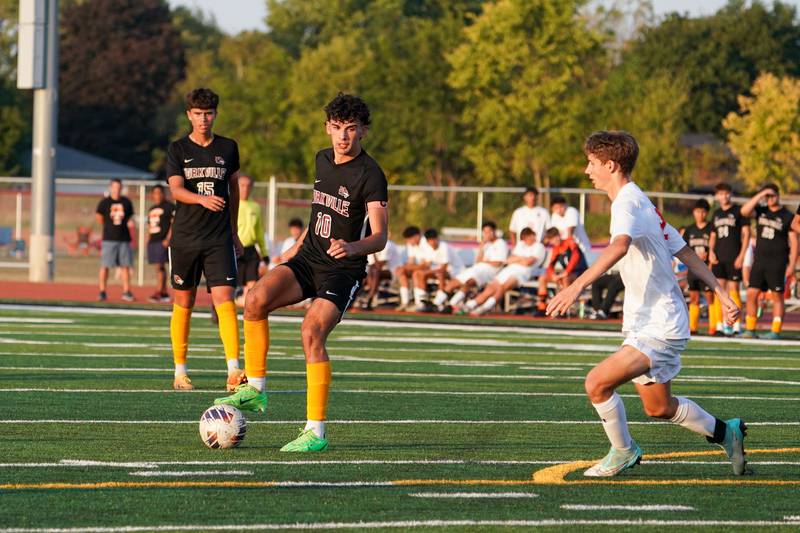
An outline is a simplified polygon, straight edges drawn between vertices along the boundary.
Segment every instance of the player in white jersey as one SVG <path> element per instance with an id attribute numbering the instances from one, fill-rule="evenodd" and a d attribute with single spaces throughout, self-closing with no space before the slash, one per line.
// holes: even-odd
<path id="1" fill-rule="evenodd" d="M 592 264 L 594 259 L 590 241 L 584 226 L 580 221 L 580 212 L 574 207 L 568 206 L 566 200 L 563 196 L 554 196 L 551 200 L 551 210 L 549 227 L 554 227 L 558 229 L 562 239 L 566 239 L 572 237 L 581 249 L 585 257 L 588 264 Z"/>
<path id="2" fill-rule="evenodd" d="M 713 416 L 689 399 L 671 395 L 671 382 L 681 369 L 680 354 L 685 348 L 690 337 L 687 307 L 672 270 L 672 256 L 677 257 L 716 294 L 722 304 L 724 320 L 730 325 L 739 316 L 739 309 L 705 264 L 664 219 L 647 197 L 632 180 L 631 176 L 638 154 L 638 145 L 630 134 L 620 131 L 602 131 L 591 134 L 584 146 L 588 161 L 585 171 L 596 188 L 607 193 L 611 201 L 611 242 L 594 264 L 565 289 L 556 295 L 547 306 L 547 313 L 552 316 L 564 314 L 587 286 L 618 262 L 625 289 L 623 332 L 627 336 L 621 348 L 590 371 L 585 381 L 586 392 L 601 418 L 604 429 L 611 443 L 611 449 L 604 459 L 584 473 L 591 477 L 614 476 L 640 462 L 643 451 L 630 435 L 622 399 L 614 390 L 623 384 L 633 380 L 647 415 L 665 419 L 705 436 L 708 441 L 721 445 L 732 464 L 734 474 L 742 475 L 745 470 L 743 442 L 746 426 L 738 417 L 724 422 Z"/>
<path id="3" fill-rule="evenodd" d="M 424 234 L 426 246 L 424 246 L 422 251 L 424 267 L 414 272 L 413 276 L 414 284 L 414 311 L 421 312 L 432 311 L 426 303 L 428 296 L 427 286 L 430 279 L 435 279 L 441 289 L 451 278 L 458 276 L 463 269 L 463 263 L 455 250 L 440 239 L 437 231 L 430 227 Z"/>
<path id="4" fill-rule="evenodd" d="M 426 267 L 423 255 L 423 247 L 422 234 L 419 228 L 415 226 L 409 226 L 404 229 L 402 235 L 405 243 L 406 263 L 396 268 L 393 274 L 399 283 L 400 299 L 400 303 L 396 310 L 408 310 L 411 301 L 412 281 L 413 275 L 415 271 Z"/>
<path id="5" fill-rule="evenodd" d="M 391 240 L 391 236 L 389 236 L 385 248 L 379 252 L 369 255 L 367 259 L 367 273 L 365 287 L 366 295 L 359 307 L 363 310 L 372 310 L 375 297 L 377 296 L 380 285 L 383 280 L 393 280 L 393 274 L 397 268 L 403 266 L 403 262 L 400 248 Z"/>
<path id="6" fill-rule="evenodd" d="M 509 226 L 509 232 L 510 244 L 514 247 L 521 239 L 521 231 L 526 227 L 532 229 L 535 233 L 539 242 L 543 240 L 544 232 L 548 228 L 550 221 L 550 215 L 547 209 L 536 205 L 539 192 L 536 187 L 527 187 L 523 195 L 523 201 L 524 205 L 513 211 Z"/>

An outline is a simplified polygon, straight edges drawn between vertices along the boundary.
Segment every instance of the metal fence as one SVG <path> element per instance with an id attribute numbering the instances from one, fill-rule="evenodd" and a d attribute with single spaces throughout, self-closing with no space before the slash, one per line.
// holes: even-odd
<path id="1" fill-rule="evenodd" d="M 479 239 L 482 222 L 486 219 L 496 220 L 499 228 L 506 228 L 512 211 L 521 204 L 522 187 L 493 187 L 406 185 L 390 185 L 392 217 L 390 223 L 397 235 L 404 225 L 459 227 L 462 237 Z M 80 223 L 93 224 L 96 204 L 101 199 L 108 182 L 95 179 L 76 179 L 58 178 L 56 182 L 55 244 L 57 260 L 68 260 L 67 243 Z M 253 198 L 264 206 L 266 234 L 274 252 L 290 218 L 298 217 L 306 223 L 310 201 L 308 191 L 314 187 L 311 183 L 286 183 L 271 179 L 254 184 Z M 0 177 L 0 229 L 13 236 L 14 243 L 27 241 L 30 218 L 30 177 Z M 567 197 L 569 203 L 579 209 L 581 222 L 595 229 L 595 237 L 606 238 L 610 204 L 605 193 L 593 189 L 571 188 L 549 188 L 540 191 L 544 206 L 551 195 L 558 194 Z M 149 190 L 161 181 L 123 181 L 126 192 L 134 204 L 136 229 L 134 243 L 138 257 L 136 283 L 145 284 L 145 254 L 147 238 L 146 217 Z M 712 195 L 661 192 L 647 192 L 672 224 L 679 226 L 691 220 L 691 205 L 696 199 L 705 198 L 712 204 Z M 15 260 L 7 255 L 0 262 L 0 269 L 21 269 L 29 267 L 23 253 Z M 800 202 L 800 197 L 784 197 L 783 202 L 790 205 Z M 747 198 L 737 197 L 734 202 L 744 202 Z"/>

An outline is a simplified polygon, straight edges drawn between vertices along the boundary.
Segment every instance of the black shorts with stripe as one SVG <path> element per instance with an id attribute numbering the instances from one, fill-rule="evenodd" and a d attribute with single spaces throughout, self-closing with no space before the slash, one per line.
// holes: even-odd
<path id="1" fill-rule="evenodd" d="M 177 290 L 187 290 L 197 287 L 204 274 L 208 289 L 215 286 L 237 286 L 237 267 L 235 253 L 232 242 L 223 244 L 212 245 L 200 248 L 171 245 L 169 249 L 170 269 L 170 276 L 172 287 Z"/>
<path id="2" fill-rule="evenodd" d="M 782 294 L 785 288 L 787 262 L 782 260 L 765 260 L 760 258 L 756 258 L 752 267 L 749 279 L 749 288 L 753 288 L 762 291 L 771 291 Z"/>
<path id="3" fill-rule="evenodd" d="M 283 264 L 291 269 L 302 290 L 304 298 L 320 298 L 331 301 L 340 311 L 339 321 L 355 298 L 365 275 L 364 269 L 333 269 L 310 262 L 303 254 L 297 254 Z"/>

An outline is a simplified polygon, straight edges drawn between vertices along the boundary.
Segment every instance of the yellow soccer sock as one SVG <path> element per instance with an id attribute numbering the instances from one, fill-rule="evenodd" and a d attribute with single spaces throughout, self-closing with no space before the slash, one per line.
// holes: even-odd
<path id="1" fill-rule="evenodd" d="M 699 304 L 693 303 L 689 303 L 689 323 L 691 332 L 697 332 L 699 324 L 700 314 L 700 308 Z"/>
<path id="2" fill-rule="evenodd" d="M 781 332 L 782 326 L 782 318 L 780 317 L 773 317 L 773 319 L 771 327 L 771 331 L 774 333 L 778 334 Z"/>
<path id="3" fill-rule="evenodd" d="M 220 338 L 223 344 L 226 360 L 234 360 L 238 361 L 239 353 L 239 337 L 236 308 L 234 301 L 227 301 L 215 306 L 219 321 L 218 325 Z"/>
<path id="4" fill-rule="evenodd" d="M 749 331 L 755 331 L 757 323 L 757 317 L 755 316 L 747 315 L 746 318 L 746 329 Z"/>
<path id="5" fill-rule="evenodd" d="M 267 319 L 252 321 L 244 319 L 243 324 L 245 343 L 244 347 L 245 361 L 245 372 L 249 383 L 263 391 L 263 384 L 266 374 L 266 369 L 267 355 L 269 344 L 269 327 Z"/>
<path id="6" fill-rule="evenodd" d="M 192 309 L 182 307 L 174 303 L 170 324 L 170 333 L 173 352 L 174 365 L 182 365 L 185 367 L 187 359 L 188 344 L 188 340 L 190 329 L 190 322 Z"/>
<path id="7" fill-rule="evenodd" d="M 329 386 L 331 382 L 331 366 L 329 361 L 306 364 L 307 372 L 307 419 L 313 421 L 322 421 L 326 420 L 326 413 L 328 398 Z"/>
<path id="8" fill-rule="evenodd" d="M 714 298 L 708 305 L 708 330 L 709 334 L 713 335 L 717 331 L 718 319 L 718 313 L 717 311 L 720 304 L 717 298 Z"/>

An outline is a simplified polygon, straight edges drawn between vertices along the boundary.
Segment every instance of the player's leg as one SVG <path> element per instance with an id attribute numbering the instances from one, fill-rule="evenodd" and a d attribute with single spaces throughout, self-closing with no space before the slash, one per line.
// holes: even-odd
<path id="1" fill-rule="evenodd" d="M 133 264 L 133 254 L 131 246 L 129 242 L 120 242 L 118 248 L 119 260 L 123 289 L 122 300 L 131 302 L 134 301 L 134 297 L 131 291 L 130 281 L 131 271 Z"/>
<path id="2" fill-rule="evenodd" d="M 455 310 L 459 309 L 462 303 L 466 298 L 469 288 L 475 286 L 474 277 L 480 265 L 475 265 L 462 272 L 448 284 L 446 292 L 452 295 L 449 300 L 448 304 Z"/>
<path id="3" fill-rule="evenodd" d="M 754 287 L 748 287 L 746 294 L 746 307 L 745 330 L 742 335 L 744 337 L 755 338 L 756 334 L 758 303 L 761 291 Z"/>
<path id="4" fill-rule="evenodd" d="M 693 288 L 693 289 L 689 291 L 689 326 L 691 334 L 697 334 L 699 326 L 700 314 L 700 291 Z M 712 300 L 709 300 L 709 308 L 712 304 Z"/>
<path id="5" fill-rule="evenodd" d="M 397 267 L 396 272 L 399 283 L 400 303 L 397 310 L 403 310 L 408 307 L 411 300 L 411 280 L 413 272 L 411 268 L 407 265 Z"/>
<path id="6" fill-rule="evenodd" d="M 708 332 L 709 335 L 714 335 L 716 331 L 716 325 L 712 330 L 712 322 L 710 318 L 710 310 L 712 305 L 716 305 L 716 297 L 713 291 L 709 290 L 708 291 L 708 287 L 703 287 L 707 290 L 704 291 L 705 298 L 708 306 L 709 311 Z M 698 316 L 698 328 L 699 326 L 699 314 Z M 699 304 L 698 306 L 698 312 L 699 310 Z M 691 321 L 691 314 L 690 319 Z"/>
<path id="7" fill-rule="evenodd" d="M 177 390 L 193 390 L 193 385 L 188 377 L 187 366 L 188 342 L 189 337 L 191 316 L 195 301 L 196 293 L 196 286 L 186 289 L 177 289 L 173 284 L 174 292 L 174 301 L 170 324 L 170 333 L 174 366 L 174 376 L 173 387 Z"/>
<path id="8" fill-rule="evenodd" d="M 425 309 L 424 301 L 427 297 L 427 287 L 428 279 L 434 275 L 434 274 L 431 270 L 426 268 L 427 269 L 419 269 L 413 272 L 413 283 L 414 287 L 413 292 L 413 297 L 416 311 L 421 311 Z"/>
<path id="9" fill-rule="evenodd" d="M 785 284 L 785 273 L 786 267 L 782 265 L 782 268 L 777 268 L 769 274 L 771 278 L 769 281 L 771 289 L 769 295 L 772 301 L 772 316 L 771 331 L 760 336 L 760 338 L 770 339 L 774 340 L 780 337 L 785 310 L 784 294 Z"/>
<path id="10" fill-rule="evenodd" d="M 740 284 L 738 280 L 728 280 L 726 285 L 721 286 L 726 287 L 730 296 L 733 300 L 736 305 L 741 309 L 743 303 L 741 299 Z M 733 330 L 735 334 L 741 333 L 741 321 L 739 318 L 733 325 Z M 738 277 L 741 280 L 741 273 Z"/>

